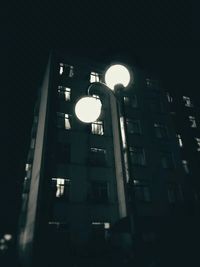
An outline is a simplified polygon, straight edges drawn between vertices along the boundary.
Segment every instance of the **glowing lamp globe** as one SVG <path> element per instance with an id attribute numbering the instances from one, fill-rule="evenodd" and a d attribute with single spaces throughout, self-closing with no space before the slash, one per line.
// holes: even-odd
<path id="1" fill-rule="evenodd" d="M 101 113 L 101 109 L 102 105 L 100 100 L 93 97 L 83 97 L 76 103 L 75 108 L 75 113 L 78 119 L 83 122 L 86 123 L 91 123 L 97 120 Z"/>
<path id="2" fill-rule="evenodd" d="M 113 90 L 114 90 L 114 86 L 118 84 L 122 84 L 125 87 L 129 84 L 130 80 L 130 74 L 128 70 L 124 65 L 116 64 L 117 65 L 113 65 L 108 68 L 105 74 L 105 82 L 108 87 Z"/>

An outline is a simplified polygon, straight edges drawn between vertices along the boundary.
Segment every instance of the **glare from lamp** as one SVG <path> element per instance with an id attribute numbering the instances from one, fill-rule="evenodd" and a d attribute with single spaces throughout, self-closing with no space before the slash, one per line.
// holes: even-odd
<path id="1" fill-rule="evenodd" d="M 101 109 L 102 105 L 100 100 L 93 97 L 83 97 L 76 103 L 75 108 L 75 113 L 78 119 L 83 122 L 86 123 L 91 123 L 97 120 L 101 113 Z"/>
<path id="2" fill-rule="evenodd" d="M 128 70 L 124 65 L 116 64 L 117 65 L 113 65 L 108 68 L 105 74 L 105 82 L 108 87 L 113 90 L 114 90 L 114 86 L 118 84 L 122 84 L 125 87 L 127 87 L 130 81 L 130 74 Z"/>

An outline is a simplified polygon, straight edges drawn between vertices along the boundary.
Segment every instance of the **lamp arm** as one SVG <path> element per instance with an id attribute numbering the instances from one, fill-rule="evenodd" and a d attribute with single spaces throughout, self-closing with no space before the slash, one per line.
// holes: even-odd
<path id="1" fill-rule="evenodd" d="M 93 87 L 96 87 L 97 91 L 102 91 L 104 93 L 111 95 L 111 94 L 115 96 L 114 92 L 104 83 L 100 82 L 95 82 L 91 84 L 90 84 L 87 90 L 87 94 L 90 95 L 92 94 L 91 89 L 92 91 Z"/>

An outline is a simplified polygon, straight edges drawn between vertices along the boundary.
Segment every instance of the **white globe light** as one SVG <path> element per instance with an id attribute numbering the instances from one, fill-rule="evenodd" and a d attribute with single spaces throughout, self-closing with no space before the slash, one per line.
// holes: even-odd
<path id="1" fill-rule="evenodd" d="M 102 105 L 100 100 L 93 97 L 83 97 L 76 103 L 75 108 L 75 113 L 79 120 L 86 123 L 90 123 L 96 121 L 100 115 L 101 113 L 101 109 Z"/>
<path id="2" fill-rule="evenodd" d="M 125 87 L 129 84 L 130 80 L 130 74 L 128 70 L 124 65 L 116 64 L 117 65 L 112 65 L 112 66 L 108 68 L 105 74 L 105 82 L 110 89 L 114 90 L 114 86 L 118 84 L 122 84 Z"/>

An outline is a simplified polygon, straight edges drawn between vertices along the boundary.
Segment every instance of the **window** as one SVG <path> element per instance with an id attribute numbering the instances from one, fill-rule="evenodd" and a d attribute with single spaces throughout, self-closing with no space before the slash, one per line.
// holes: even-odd
<path id="1" fill-rule="evenodd" d="M 193 107 L 193 105 L 190 98 L 186 96 L 183 96 L 183 101 L 185 106 L 188 107 Z"/>
<path id="2" fill-rule="evenodd" d="M 151 87 L 156 88 L 158 87 L 158 82 L 159 81 L 148 78 L 146 78 L 146 86 L 149 88 L 153 88 Z"/>
<path id="3" fill-rule="evenodd" d="M 183 168 L 186 174 L 190 173 L 189 172 L 188 160 L 187 162 L 187 160 L 182 160 L 182 162 Z"/>
<path id="4" fill-rule="evenodd" d="M 193 116 L 189 116 L 190 126 L 192 128 L 196 128 L 197 127 L 196 124 L 195 117 Z"/>
<path id="5" fill-rule="evenodd" d="M 96 121 L 92 123 L 91 126 L 91 130 L 92 134 L 101 135 L 105 134 L 104 133 L 103 125 L 103 121 Z"/>
<path id="6" fill-rule="evenodd" d="M 70 145 L 68 144 L 61 143 L 57 143 L 55 151 L 55 155 L 57 163 L 65 163 L 70 162 Z"/>
<path id="7" fill-rule="evenodd" d="M 66 101 L 70 101 L 71 91 L 71 89 L 67 87 L 62 86 L 58 86 L 58 95 L 59 99 Z"/>
<path id="8" fill-rule="evenodd" d="M 195 137 L 197 138 L 195 138 L 197 145 L 197 151 L 200 152 L 200 138 Z"/>
<path id="9" fill-rule="evenodd" d="M 67 200 L 69 199 L 70 183 L 70 179 L 60 178 L 52 178 L 52 184 L 54 197 L 61 199 L 60 198 Z"/>
<path id="10" fill-rule="evenodd" d="M 90 184 L 89 189 L 88 200 L 94 203 L 106 203 L 108 200 L 108 185 L 106 181 L 91 181 Z"/>
<path id="11" fill-rule="evenodd" d="M 99 82 L 100 81 L 99 74 L 95 72 L 91 72 L 90 75 L 90 83 L 97 82 Z"/>
<path id="12" fill-rule="evenodd" d="M 140 165 L 144 165 L 146 164 L 145 160 L 145 156 L 144 149 L 140 147 L 130 147 L 129 152 L 130 150 L 130 155 L 131 163 L 133 164 Z"/>
<path id="13" fill-rule="evenodd" d="M 174 164 L 173 156 L 171 152 L 163 152 L 161 155 L 161 164 L 163 168 L 167 169 L 171 169 L 175 167 Z"/>
<path id="14" fill-rule="evenodd" d="M 128 133 L 135 134 L 141 134 L 141 132 L 140 121 L 138 120 L 132 120 L 128 119 L 126 120 L 127 124 L 127 129 Z"/>
<path id="15" fill-rule="evenodd" d="M 168 136 L 168 131 L 166 126 L 160 123 L 154 123 L 155 133 L 157 138 L 167 138 Z"/>
<path id="16" fill-rule="evenodd" d="M 25 171 L 31 171 L 32 167 L 32 164 L 26 163 L 25 167 Z"/>
<path id="17" fill-rule="evenodd" d="M 94 241 L 100 241 L 98 240 L 104 241 L 108 239 L 109 237 L 109 235 L 110 223 L 106 222 L 92 222 L 92 237 Z"/>
<path id="18" fill-rule="evenodd" d="M 137 108 L 138 106 L 137 96 L 135 95 L 133 95 L 129 97 L 125 96 L 124 99 L 124 101 L 125 105 L 129 106 L 133 108 Z"/>
<path id="19" fill-rule="evenodd" d="M 155 96 L 151 98 L 150 107 L 152 112 L 158 112 L 160 113 L 164 111 L 164 108 L 163 103 L 160 98 L 160 96 L 156 95 L 158 96 Z"/>
<path id="20" fill-rule="evenodd" d="M 90 148 L 90 155 L 89 160 L 90 164 L 95 165 L 105 165 L 106 163 L 106 150 L 101 148 Z"/>
<path id="21" fill-rule="evenodd" d="M 179 134 L 177 134 L 178 142 L 180 147 L 183 147 L 182 138 L 181 140 L 181 135 Z"/>
<path id="22" fill-rule="evenodd" d="M 139 180 L 134 180 L 134 186 L 135 198 L 140 201 L 149 202 L 151 201 L 150 189 L 148 184 L 144 182 L 140 182 Z"/>
<path id="23" fill-rule="evenodd" d="M 100 99 L 99 95 L 93 94 L 92 93 L 92 97 L 97 98 L 95 99 Z"/>
<path id="24" fill-rule="evenodd" d="M 62 113 L 61 112 L 57 112 L 57 127 L 60 128 L 68 130 L 71 129 L 71 123 L 70 121 L 71 115 Z"/>
<path id="25" fill-rule="evenodd" d="M 166 94 L 168 102 L 171 103 L 173 102 L 173 98 L 172 97 L 169 93 L 168 91 Z"/>
<path id="26" fill-rule="evenodd" d="M 173 183 L 171 184 L 169 184 L 168 187 L 167 192 L 168 190 L 168 199 L 169 203 L 174 204 L 172 203 L 183 201 L 183 195 L 182 191 L 181 186 Z"/>
<path id="27" fill-rule="evenodd" d="M 67 64 L 61 63 L 59 65 L 59 73 L 60 75 L 64 75 L 68 77 L 73 77 L 74 75 L 73 66 Z"/>
<path id="28" fill-rule="evenodd" d="M 58 232 L 56 231 L 60 232 L 64 233 L 62 232 L 68 232 L 69 230 L 69 223 L 65 222 L 51 221 L 48 222 L 48 227 L 52 230 Z"/>

